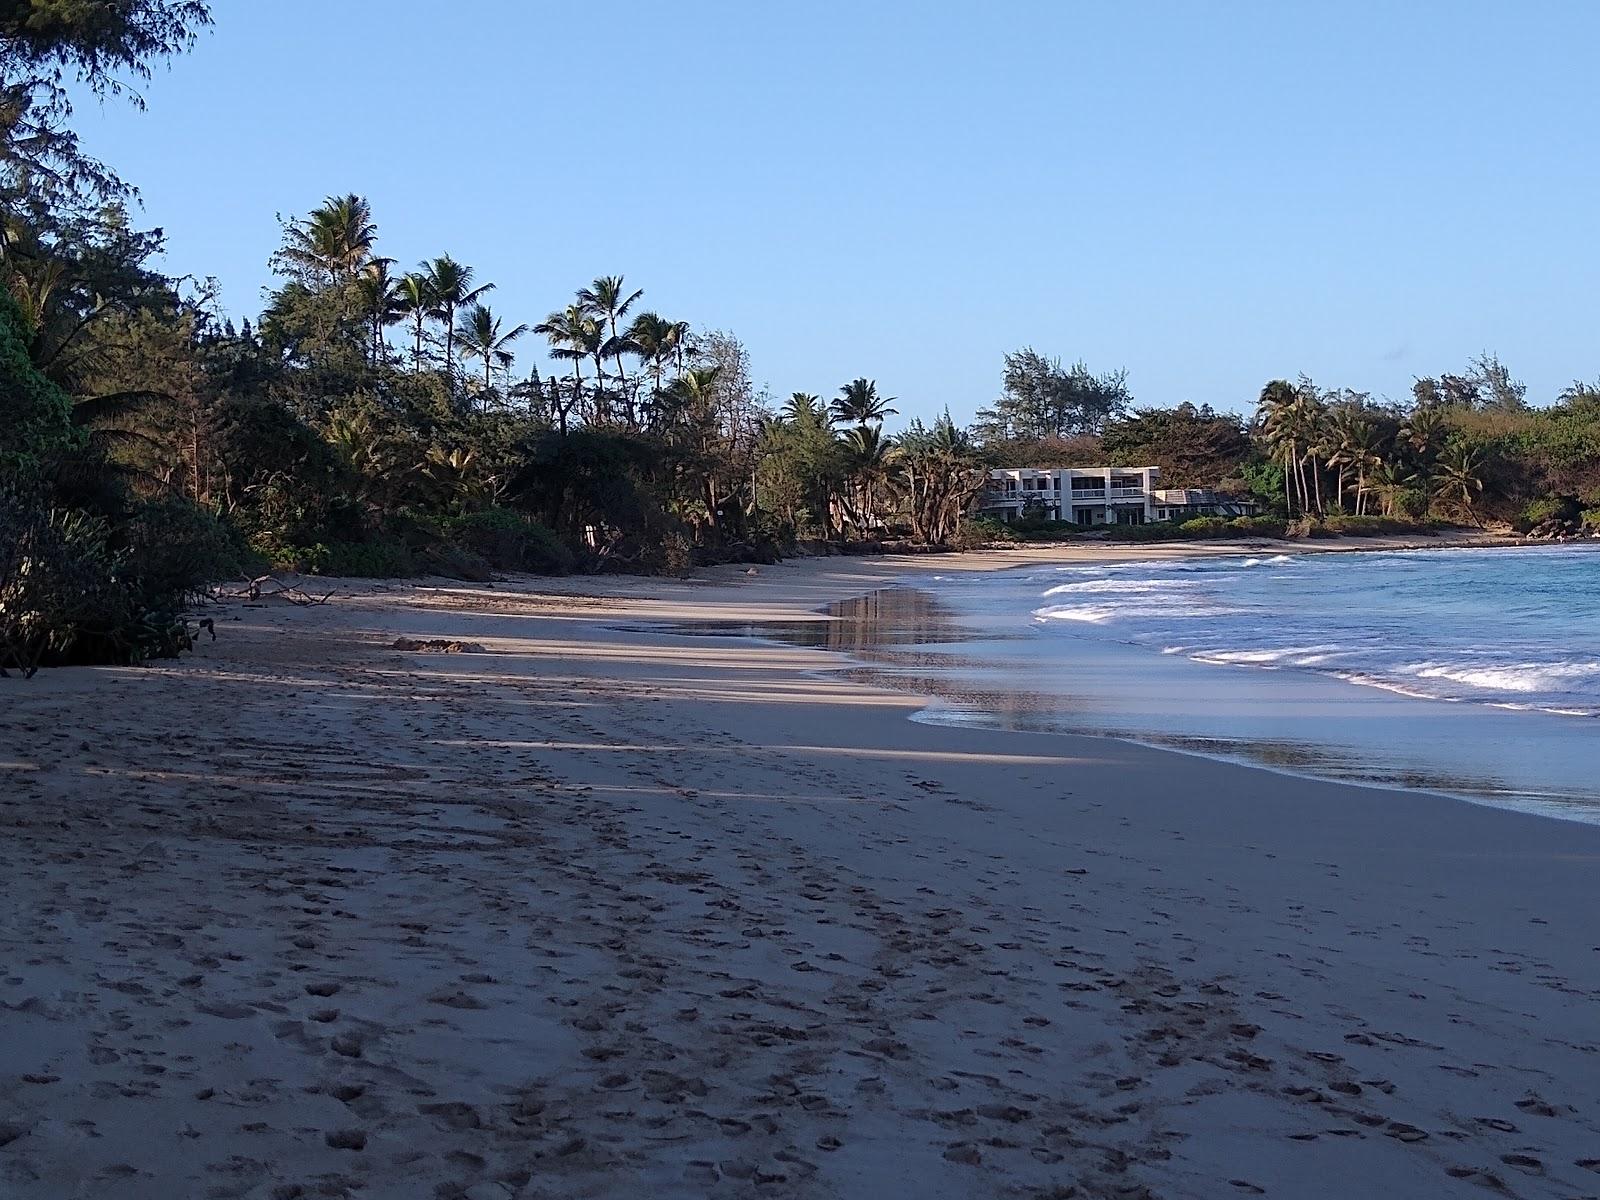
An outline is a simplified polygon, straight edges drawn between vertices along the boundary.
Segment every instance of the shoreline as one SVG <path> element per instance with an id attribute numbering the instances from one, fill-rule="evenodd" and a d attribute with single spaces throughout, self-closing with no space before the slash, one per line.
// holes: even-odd
<path id="1" fill-rule="evenodd" d="M 1347 787 L 1093 737 L 934 727 L 906 719 L 921 701 L 841 678 L 829 652 L 617 626 L 629 622 L 817 620 L 813 606 L 909 576 L 905 563 L 830 559 L 708 571 L 694 581 L 512 579 L 498 585 L 366 585 L 320 609 L 231 605 L 193 658 L 139 670 L 75 669 L 9 682 L 0 864 L 14 890 L 0 939 L 12 971 L 0 978 L 0 1181 L 22 1200 L 290 1194 L 729 1197 L 887 1195 L 1045 1197 L 1311 1195 L 1336 1176 L 1349 1194 L 1564 1196 L 1591 1190 L 1600 1125 L 1600 1050 L 1591 1031 L 1600 973 L 1586 911 L 1600 873 L 1600 830 L 1440 798 Z M 476 641 L 484 654 L 417 654 L 389 649 L 396 637 Z"/>
<path id="2" fill-rule="evenodd" d="M 1456 761 L 1439 755 L 1428 779 L 1429 760 L 1410 758 L 1418 747 L 1412 743 L 1384 744 L 1385 724 L 1411 725 L 1442 721 L 1488 734 L 1522 739 L 1541 734 L 1557 753 L 1556 742 L 1582 737 L 1571 722 L 1594 714 L 1495 701 L 1440 697 L 1356 674 L 1179 656 L 1174 659 L 1125 638 L 1085 639 L 1081 650 L 1094 662 L 1108 654 L 1124 658 L 1128 674 L 1170 676 L 1173 688 L 1211 696 L 1220 682 L 1227 696 L 1264 695 L 1272 688 L 1285 689 L 1290 697 L 1325 697 L 1330 710 L 1339 711 L 1346 697 L 1375 711 L 1366 735 L 1342 739 L 1325 725 L 1296 758 L 1290 746 L 1246 732 L 1247 721 L 1203 731 L 1179 729 L 1168 714 L 1144 713 L 1143 724 L 1129 711 L 1108 724 L 1062 718 L 1050 700 L 1067 700 L 1045 689 L 1034 706 L 1018 705 L 1018 692 L 1004 687 L 1003 675 L 1025 669 L 1021 660 L 1006 660 L 1005 649 L 1028 633 L 1000 632 L 968 610 L 948 607 L 932 628 L 903 626 L 891 615 L 828 647 L 864 680 L 924 698 L 928 706 L 913 718 L 933 724 L 1102 737 L 1300 778 L 1328 780 L 1404 793 L 1417 792 L 1564 821 L 1600 824 L 1600 807 L 1585 803 L 1582 791 L 1560 790 L 1554 781 L 1510 780 L 1490 762 L 1479 762 L 1477 776 L 1449 769 Z M 894 585 L 920 590 L 940 608 L 951 604 L 937 571 Z M 951 651 L 952 662 L 917 652 L 921 646 L 958 647 L 964 642 L 987 647 L 975 661 Z M 862 619 L 847 612 L 830 612 L 873 596 L 840 597 L 813 614 L 851 626 Z M 793 632 L 747 624 L 735 633 L 781 643 L 796 642 Z M 999 567 L 996 575 L 1048 566 L 1053 560 Z M 1099 697 L 1118 685 L 1103 680 L 1088 690 Z M 1411 552 L 1410 546 L 1371 547 L 1377 553 Z M 1160 558 L 1124 560 L 1106 557 L 1106 567 Z M 1312 753 L 1316 742 L 1340 754 Z M 1255 549 L 1220 557 L 1258 557 Z M 1500 712 L 1510 719 L 1499 729 L 1493 717 Z M 1369 766 L 1354 764 L 1365 753 Z M 1485 549 L 1475 545 L 1447 549 Z"/>

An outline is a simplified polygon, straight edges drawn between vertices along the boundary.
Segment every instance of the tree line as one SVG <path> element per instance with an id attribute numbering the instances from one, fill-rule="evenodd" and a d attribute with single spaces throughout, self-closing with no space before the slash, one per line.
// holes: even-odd
<path id="1" fill-rule="evenodd" d="M 63 79 L 77 75 L 92 94 L 137 97 L 124 82 L 189 47 L 211 13 L 194 0 L 91 0 L 0 11 L 0 553 L 0 667 L 77 659 L 134 659 L 179 648 L 191 634 L 180 612 L 193 589 L 231 572 L 284 568 L 332 574 L 485 576 L 504 569 L 682 571 L 695 562 L 771 558 L 806 542 L 963 545 L 998 535 L 972 516 L 991 466 L 1158 465 L 1167 484 L 1251 493 L 1283 519 L 1581 520 L 1600 509 L 1600 398 L 1582 384 L 1540 409 L 1493 356 L 1418 384 L 1403 405 L 1300 380 L 1267 383 L 1250 418 L 1190 405 L 1138 406 L 1123 370 L 1100 372 L 1024 347 L 1004 357 L 998 395 L 963 429 L 948 414 L 887 430 L 900 402 L 866 375 L 778 400 L 756 383 L 749 355 L 736 335 L 651 308 L 647 292 L 622 274 L 595 276 L 542 316 L 497 311 L 495 280 L 438 248 L 420 257 L 390 255 L 369 201 L 347 192 L 286 220 L 269 264 L 276 282 L 256 320 L 232 323 L 212 281 L 176 281 L 151 266 L 163 238 L 131 220 L 132 188 L 80 150 Z M 519 353 L 542 343 L 552 367 L 519 369 Z"/>

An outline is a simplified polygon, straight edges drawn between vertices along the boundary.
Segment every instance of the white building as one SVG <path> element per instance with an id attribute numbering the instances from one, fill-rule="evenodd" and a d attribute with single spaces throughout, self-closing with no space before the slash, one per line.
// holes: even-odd
<path id="1" fill-rule="evenodd" d="M 1159 489 L 1159 467 L 1097 467 L 1066 469 L 992 469 L 988 486 L 978 503 L 978 513 L 1009 523 L 1030 512 L 1047 519 L 1073 522 L 1080 525 L 1125 524 L 1184 520 L 1199 516 L 1253 516 L 1259 509 L 1254 502 L 1202 489 Z"/>
<path id="2" fill-rule="evenodd" d="M 1104 524 L 1141 524 L 1155 520 L 1155 490 L 1160 468 L 1152 467 L 1101 467 L 1062 469 L 995 469 L 990 472 L 989 484 L 979 501 L 978 513 L 1010 523 L 1026 513 L 1035 512 L 1049 520 L 1070 521 L 1081 525 Z"/>

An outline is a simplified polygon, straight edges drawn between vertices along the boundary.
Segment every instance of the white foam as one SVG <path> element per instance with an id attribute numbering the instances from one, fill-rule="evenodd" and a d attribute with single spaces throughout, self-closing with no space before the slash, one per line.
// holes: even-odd
<path id="1" fill-rule="evenodd" d="M 1037 618 L 1100 624 L 1108 622 L 1118 614 L 1120 606 L 1112 605 L 1059 605 L 1038 609 L 1034 614 Z"/>
<path id="2" fill-rule="evenodd" d="M 1399 671 L 1425 679 L 1444 679 L 1487 691 L 1508 691 L 1518 693 L 1535 693 L 1565 690 L 1573 682 L 1600 677 L 1600 662 L 1515 663 L 1489 666 L 1468 663 L 1449 663 L 1427 662 L 1403 666 Z"/>
<path id="3" fill-rule="evenodd" d="M 1178 580 L 1151 579 L 1145 580 L 1095 579 L 1077 583 L 1056 585 L 1043 593 L 1044 597 L 1067 594 L 1128 594 L 1132 595 L 1179 591 L 1192 588 L 1192 584 Z"/>

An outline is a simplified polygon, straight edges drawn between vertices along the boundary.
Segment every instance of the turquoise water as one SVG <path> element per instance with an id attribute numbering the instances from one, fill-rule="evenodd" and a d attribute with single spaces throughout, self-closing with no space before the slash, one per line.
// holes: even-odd
<path id="1" fill-rule="evenodd" d="M 1329 778 L 1432 791 L 1579 820 L 1600 820 L 1600 547 L 1581 546 L 1307 555 L 1263 554 L 1163 562 L 1030 568 L 989 575 L 932 576 L 918 587 L 966 640 L 933 645 L 915 634 L 900 640 L 918 651 L 877 655 L 877 672 L 944 697 L 923 719 L 1105 734 Z"/>

